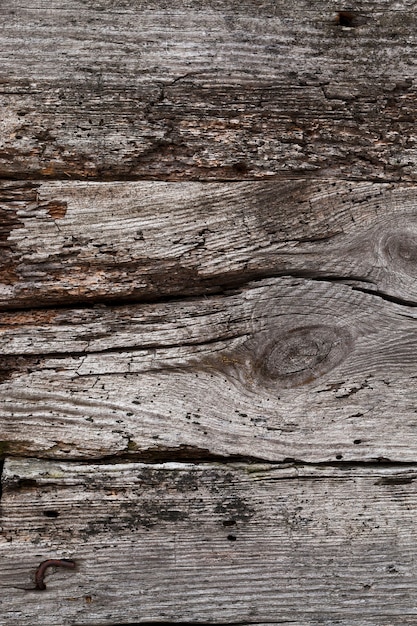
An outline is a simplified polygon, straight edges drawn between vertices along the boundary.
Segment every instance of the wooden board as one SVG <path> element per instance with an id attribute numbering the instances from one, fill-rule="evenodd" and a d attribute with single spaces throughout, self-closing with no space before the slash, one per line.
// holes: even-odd
<path id="1" fill-rule="evenodd" d="M 29 177 L 118 179 L 141 178 L 225 180 L 290 175 L 338 175 L 355 179 L 390 180 L 416 180 L 416 103 L 415 62 L 417 42 L 416 17 L 411 0 L 354 2 L 352 20 L 340 19 L 337 12 L 344 7 L 329 0 L 289 3 L 285 0 L 258 0 L 176 1 L 149 0 L 141 2 L 107 0 L 93 1 L 72 0 L 65 2 L 38 0 L 34 6 L 2 6 L 0 96 L 2 112 L 0 154 L 0 177 Z"/>
<path id="2" fill-rule="evenodd" d="M 0 309 L 137 300 L 153 300 L 164 297 L 219 292 L 231 286 L 242 285 L 252 278 L 287 275 L 355 282 L 366 289 L 415 304 L 417 300 L 417 235 L 416 186 L 357 183 L 329 180 L 320 183 L 305 181 L 218 184 L 149 182 L 113 183 L 47 182 L 3 183 L 0 193 Z"/>
<path id="3" fill-rule="evenodd" d="M 250 623 L 372 625 L 414 623 L 417 619 L 415 596 L 416 583 L 416 535 L 414 518 L 417 501 L 415 466 L 335 469 L 330 467 L 247 465 L 236 466 L 176 464 L 147 465 L 141 464 L 101 465 L 11 460 L 6 461 L 3 479 L 0 591 L 2 623 L 12 626 L 110 625 L 135 622 Z M 45 591 L 33 591 L 34 574 L 41 561 L 51 558 L 68 558 L 76 561 L 75 571 L 58 568 L 47 570 Z"/>
<path id="4" fill-rule="evenodd" d="M 414 462 L 417 448 L 417 402 L 416 369 L 417 333 L 415 308 L 394 303 L 349 286 L 331 282 L 284 278 L 257 281 L 232 294 L 143 305 L 2 313 L 0 332 L 0 348 L 3 355 L 0 416 L 0 438 L 5 453 L 63 458 L 89 458 L 129 454 L 157 458 L 169 454 L 187 454 L 194 459 L 211 455 L 251 457 L 279 461 L 291 458 L 314 461 L 389 459 Z"/>
<path id="5" fill-rule="evenodd" d="M 162 624 L 228 626 L 416 626 L 417 330 L 417 186 L 416 84 L 417 20 L 412 0 L 354 0 L 348 8 L 329 0 L 288 2 L 284 0 L 140 0 L 37 0 L 34 4 L 1 6 L 0 32 L 0 467 L 3 461 L 0 496 L 0 626 L 116 626 Z M 34 589 L 35 573 L 44 559 L 73 559 L 75 568 L 48 568 L 45 590 Z"/>

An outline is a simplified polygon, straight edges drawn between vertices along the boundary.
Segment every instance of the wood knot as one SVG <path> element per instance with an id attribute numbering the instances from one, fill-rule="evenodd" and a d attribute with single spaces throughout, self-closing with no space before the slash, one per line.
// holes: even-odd
<path id="1" fill-rule="evenodd" d="M 415 233 L 398 231 L 389 233 L 383 238 L 382 245 L 383 253 L 386 259 L 396 267 L 405 273 L 412 276 L 416 276 L 417 258 L 417 234 Z"/>
<path id="2" fill-rule="evenodd" d="M 296 327 L 279 331 L 278 333 L 267 334 L 261 339 L 253 364 L 257 374 L 265 384 L 272 383 L 282 387 L 294 387 L 309 383 L 323 375 L 341 363 L 351 351 L 353 343 L 352 335 L 344 327 L 318 325 Z"/>

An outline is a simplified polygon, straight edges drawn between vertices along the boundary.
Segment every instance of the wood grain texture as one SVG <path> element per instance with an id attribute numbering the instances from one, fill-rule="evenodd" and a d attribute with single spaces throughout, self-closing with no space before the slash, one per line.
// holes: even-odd
<path id="1" fill-rule="evenodd" d="M 0 626 L 105 626 L 168 623 L 221 626 L 416 626 L 417 330 L 417 187 L 416 82 L 417 22 L 413 0 L 356 0 L 345 14 L 333 0 L 288 2 L 284 0 L 140 0 L 37 0 L 34 4 L 1 6 L 0 32 L 0 467 L 5 459 L 0 496 Z M 47 568 L 44 591 L 33 589 L 36 570 L 45 559 L 73 559 L 76 568 Z"/>
<path id="2" fill-rule="evenodd" d="M 352 28 L 338 24 L 337 13 L 341 7 L 330 0 L 311 2 L 236 0 L 178 2 L 117 0 L 59 2 L 40 0 L 32 6 L 2 6 L 0 97 L 2 112 L 0 154 L 0 177 L 100 178 L 235 179 L 286 175 L 339 176 L 357 179 L 416 180 L 416 17 L 410 0 L 354 2 Z"/>
<path id="3" fill-rule="evenodd" d="M 286 278 L 256 281 L 234 294 L 143 305 L 10 313 L 3 313 L 0 334 L 2 359 L 0 433 L 4 453 L 64 458 L 92 458 L 116 454 L 157 455 L 169 452 L 175 454 L 241 456 L 280 461 L 289 458 L 316 461 L 388 459 L 413 462 L 417 448 L 416 429 L 416 369 L 417 331 L 415 310 L 338 283 Z"/>
<path id="4" fill-rule="evenodd" d="M 415 201 L 417 189 L 414 185 L 357 183 L 329 180 L 320 183 L 304 181 L 227 183 L 182 183 L 148 182 L 110 183 L 54 182 L 2 183 L 0 193 L 0 308 L 107 302 L 118 300 L 154 300 L 162 297 L 211 293 L 261 277 L 287 274 L 314 278 L 323 277 L 344 281 L 355 281 L 367 289 L 411 302 L 417 303 L 417 214 Z"/>
<path id="5" fill-rule="evenodd" d="M 232 466 L 177 464 L 148 465 L 144 464 L 94 465 L 7 460 L 3 480 L 0 588 L 2 623 L 12 626 L 108 625 L 137 622 L 247 623 L 362 624 L 371 625 L 413 623 L 417 618 L 415 602 L 416 572 L 416 537 L 414 513 L 417 502 L 415 466 L 351 468 L 251 465 Z M 30 590 L 38 563 L 48 558 L 70 558 L 76 562 L 76 570 L 50 569 L 45 579 L 47 589 L 42 592 Z"/>

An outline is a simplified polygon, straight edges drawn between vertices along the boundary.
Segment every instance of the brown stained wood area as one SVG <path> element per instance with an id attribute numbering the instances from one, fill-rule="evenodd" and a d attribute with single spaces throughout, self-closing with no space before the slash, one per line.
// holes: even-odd
<path id="1" fill-rule="evenodd" d="M 187 2 L 112 0 L 39 1 L 35 5 L 3 5 L 0 34 L 0 458 L 2 464 L 0 512 L 0 626 L 119 626 L 127 624 L 347 626 L 415 625 L 417 421 L 417 284 L 416 19 L 413 3 L 366 0 L 346 6 L 329 1 L 191 0 Z"/>

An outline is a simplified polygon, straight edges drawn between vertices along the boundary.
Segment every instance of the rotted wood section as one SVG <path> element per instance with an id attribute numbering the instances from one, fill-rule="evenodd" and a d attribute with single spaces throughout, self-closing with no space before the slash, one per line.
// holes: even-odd
<path id="1" fill-rule="evenodd" d="M 415 509 L 417 501 L 415 466 L 352 468 L 201 464 L 125 464 L 97 465 L 8 459 L 3 476 L 0 590 L 2 618 L 9 626 L 43 625 L 45 614 L 51 626 L 155 622 L 204 622 L 219 623 L 364 624 L 369 625 L 415 623 L 416 553 Z M 76 569 L 48 568 L 44 580 L 46 590 L 34 590 L 34 575 L 40 563 L 46 558 L 73 559 Z"/>

